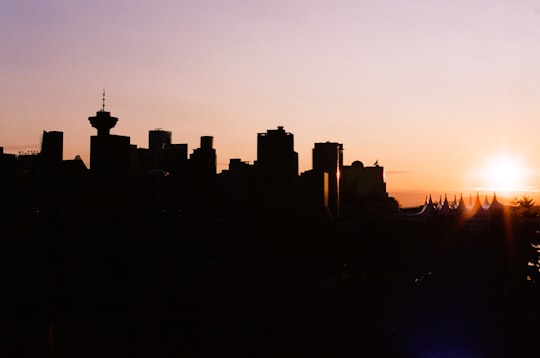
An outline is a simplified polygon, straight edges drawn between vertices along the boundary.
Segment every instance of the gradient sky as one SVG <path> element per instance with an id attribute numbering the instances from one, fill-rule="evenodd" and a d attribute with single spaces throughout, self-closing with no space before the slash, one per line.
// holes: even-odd
<path id="1" fill-rule="evenodd" d="M 88 166 L 90 137 L 96 133 L 87 120 L 101 108 L 101 92 L 106 89 L 106 110 L 120 119 L 111 133 L 130 136 L 132 145 L 148 148 L 148 130 L 159 128 L 171 131 L 173 143 L 187 143 L 190 154 L 198 146 L 201 135 L 213 135 L 218 157 L 218 170 L 227 168 L 230 157 L 252 162 L 256 159 L 256 134 L 281 125 L 294 134 L 301 172 L 311 169 L 311 151 L 315 142 L 343 142 L 345 165 L 357 159 L 370 166 L 377 160 L 385 168 L 388 191 L 440 191 L 452 193 L 490 187 L 486 174 L 503 155 L 520 168 L 519 184 L 532 194 L 540 184 L 540 1 L 418 0 L 402 1 L 322 0 L 211 0 L 183 1 L 4 0 L 0 4 L 0 78 L 0 144 L 7 153 L 39 149 L 43 129 L 64 131 L 64 160 L 79 154 Z M 515 169 L 506 162 L 503 168 Z"/>

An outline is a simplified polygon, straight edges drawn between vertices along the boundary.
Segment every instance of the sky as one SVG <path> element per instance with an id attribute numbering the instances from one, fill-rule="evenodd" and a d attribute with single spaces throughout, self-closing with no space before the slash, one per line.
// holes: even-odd
<path id="1" fill-rule="evenodd" d="M 312 150 L 315 142 L 338 142 L 344 145 L 344 165 L 360 159 L 367 166 L 377 161 L 384 169 L 388 193 L 409 204 L 428 194 L 453 196 L 466 193 L 503 191 L 535 196 L 540 183 L 540 1 L 518 0 L 443 0 L 330 0 L 198 0 L 194 1 L 162 0 L 147 1 L 109 0 L 5 0 L 0 3 L 0 107 L 0 144 L 8 154 L 40 149 L 42 131 L 64 131 L 64 160 L 80 155 L 89 167 L 90 136 L 96 133 L 87 120 L 101 109 L 103 89 L 106 93 L 106 110 L 120 120 L 110 133 L 131 137 L 131 143 L 147 149 L 149 130 L 159 128 L 172 132 L 172 143 L 187 143 L 189 153 L 200 146 L 200 136 L 213 135 L 219 170 L 226 169 L 231 158 L 255 162 L 257 134 L 281 126 L 293 135 L 301 172 L 311 169 Z"/>

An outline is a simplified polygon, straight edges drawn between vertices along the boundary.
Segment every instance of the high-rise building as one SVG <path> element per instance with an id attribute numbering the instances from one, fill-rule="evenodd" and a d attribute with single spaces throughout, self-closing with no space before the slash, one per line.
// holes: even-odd
<path id="1" fill-rule="evenodd" d="M 277 129 L 267 130 L 267 133 L 258 133 L 257 138 L 257 159 L 255 163 L 255 185 L 256 205 L 261 209 L 272 213 L 285 212 L 293 208 L 295 197 L 295 188 L 298 177 L 298 154 L 294 150 L 294 137 L 292 133 L 287 133 L 281 125 Z"/>
<path id="2" fill-rule="evenodd" d="M 195 149 L 191 155 L 189 161 L 191 181 L 192 198 L 194 205 L 201 207 L 207 207 L 210 205 L 210 201 L 214 199 L 214 194 L 216 175 L 217 158 L 215 149 L 213 147 L 213 136 L 202 136 L 200 139 L 200 148 Z"/>
<path id="3" fill-rule="evenodd" d="M 358 161 L 354 161 L 350 166 L 343 166 L 341 182 L 341 196 L 340 194 L 341 217 L 354 219 L 372 217 L 379 217 L 397 213 L 398 206 L 394 198 L 389 197 L 386 191 L 386 184 L 384 180 L 384 168 L 376 162 L 373 166 L 364 166 L 362 162 Z"/>
<path id="4" fill-rule="evenodd" d="M 149 148 L 151 151 L 154 150 L 162 150 L 167 144 L 171 144 L 171 133 L 172 132 L 159 129 L 149 130 Z"/>
<path id="5" fill-rule="evenodd" d="M 62 162 L 63 158 L 63 132 L 57 131 L 43 131 L 40 156 L 43 162 L 47 165 L 57 165 Z"/>
<path id="6" fill-rule="evenodd" d="M 257 138 L 257 159 L 255 164 L 259 172 L 277 177 L 285 177 L 289 178 L 298 176 L 298 155 L 294 150 L 294 135 L 285 131 L 283 126 L 278 126 L 278 128 L 269 130 L 265 133 L 258 133 Z"/>
<path id="7" fill-rule="evenodd" d="M 171 132 L 159 129 L 149 130 L 149 149 L 152 160 L 152 164 L 153 169 L 163 169 L 163 151 L 166 145 L 171 145 Z"/>
<path id="8" fill-rule="evenodd" d="M 215 176 L 217 168 L 216 160 L 216 152 L 213 146 L 213 136 L 202 136 L 200 139 L 200 148 L 195 149 L 193 153 L 190 155 L 190 159 L 192 170 L 194 175 L 200 179 L 204 180 L 207 178 Z"/>
<path id="9" fill-rule="evenodd" d="M 162 157 L 163 169 L 174 174 L 178 174 L 183 173 L 187 170 L 188 158 L 188 144 L 166 144 L 163 150 Z"/>
<path id="10" fill-rule="evenodd" d="M 253 174 L 254 166 L 237 158 L 234 158 L 229 160 L 229 169 L 222 171 L 220 175 L 225 181 L 223 189 L 225 197 L 224 198 L 226 207 L 230 213 L 238 215 L 238 214 L 245 213 L 251 209 L 253 184 Z"/>
<path id="11" fill-rule="evenodd" d="M 350 166 L 343 167 L 342 192 L 346 196 L 358 199 L 381 199 L 389 197 L 386 191 L 386 184 L 384 180 L 384 168 L 376 163 L 374 166 L 364 166 L 362 162 L 358 161 L 354 161 Z"/>
<path id="12" fill-rule="evenodd" d="M 323 143 L 315 143 L 312 153 L 313 167 L 313 171 L 316 173 L 328 173 L 328 204 L 330 212 L 334 218 L 340 218 L 340 198 L 341 176 L 343 169 L 343 145 L 339 143 L 329 142 L 325 142 Z"/>

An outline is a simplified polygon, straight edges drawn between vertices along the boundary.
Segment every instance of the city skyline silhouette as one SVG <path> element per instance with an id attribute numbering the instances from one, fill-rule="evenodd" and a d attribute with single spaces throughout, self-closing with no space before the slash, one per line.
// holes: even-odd
<path id="1" fill-rule="evenodd" d="M 464 196 L 469 198 L 468 204 L 472 205 L 471 201 L 474 195 L 491 196 L 497 194 L 504 204 L 509 205 L 519 197 L 525 195 L 537 199 L 535 188 L 531 186 L 526 188 L 519 188 L 511 189 L 503 187 L 486 187 L 466 188 L 462 190 L 457 189 L 439 190 L 397 190 L 391 194 L 398 199 L 401 206 L 406 207 L 417 207 L 425 204 L 428 196 L 432 196 L 437 203 L 442 203 L 442 196 L 453 196 L 455 201 L 458 196 Z M 220 159 L 216 164 L 216 174 L 227 171 L 230 161 L 227 165 L 225 159 Z M 105 111 L 105 106 L 106 98 L 104 89 L 102 95 L 102 108 L 96 112 L 96 121 L 100 115 L 109 116 L 109 112 Z M 20 155 L 19 156 L 39 154 L 41 148 L 27 151 L 20 151 L 16 154 L 6 152 L 2 146 L 4 154 Z M 168 133 L 169 137 L 168 142 L 171 144 L 172 131 L 160 128 L 148 129 L 149 136 L 153 132 Z M 105 134 L 109 134 L 110 130 L 114 128 L 118 120 L 116 117 L 110 117 L 112 122 L 107 125 L 108 129 L 103 129 Z M 91 155 L 86 162 L 78 153 L 73 159 L 82 160 L 85 166 L 90 168 Z M 255 161 L 247 161 L 240 158 L 229 158 L 229 160 L 239 160 L 251 165 Z M 189 143 L 181 143 L 180 145 L 185 147 L 184 151 L 189 152 Z M 151 149 L 152 143 L 152 139 L 148 137 L 146 147 Z M 130 143 L 138 148 L 144 149 L 145 147 L 136 143 Z M 62 142 L 62 150 L 60 154 L 64 160 L 64 147 Z M 372 166 L 378 166 L 379 159 L 376 159 Z M 521 168 L 508 168 L 508 170 L 521 170 Z M 306 173 L 313 168 L 304 168 Z M 351 160 L 351 164 L 359 159 L 358 158 Z M 387 170 L 382 175 L 388 177 Z M 53 130 L 49 132 L 58 132 L 63 134 L 63 132 Z M 491 174 L 486 172 L 483 177 L 490 178 L 485 176 Z M 206 136 L 214 138 L 211 134 Z M 298 175 L 302 173 L 299 168 Z M 278 126 L 278 128 L 283 128 L 283 126 Z M 341 150 L 343 153 L 343 143 Z M 45 128 L 42 132 L 46 133 Z M 41 142 L 44 140 L 42 135 Z M 126 139 L 131 138 L 127 135 Z M 326 142 L 331 143 L 327 139 Z M 317 142 L 313 144 L 317 146 Z M 490 173 L 495 175 L 498 173 Z M 91 119 L 92 126 L 94 126 Z"/>
<path id="2" fill-rule="evenodd" d="M 140 148 L 127 137 L 111 131 L 120 120 L 103 107 L 87 119 L 96 132 L 91 136 L 90 169 L 80 159 L 63 160 L 63 131 L 43 131 L 40 152 L 17 155 L 0 152 L 0 206 L 2 234 L 5 291 L 6 333 L 14 338 L 2 348 L 6 356 L 89 356 L 146 355 L 158 352 L 163 355 L 212 356 L 219 352 L 240 355 L 355 354 L 388 357 L 421 357 L 440 354 L 505 357 L 510 355 L 535 356 L 539 348 L 536 342 L 540 267 L 540 217 L 532 199 L 524 195 L 511 206 L 498 202 L 497 195 L 471 198 L 427 197 L 419 207 L 403 208 L 387 193 L 383 167 L 377 161 L 370 167 L 357 160 L 350 165 L 343 165 L 343 144 L 329 141 L 313 143 L 313 169 L 300 173 L 293 135 L 282 126 L 257 133 L 257 160 L 252 164 L 233 157 L 227 171 L 216 172 L 217 156 L 213 136 L 200 136 L 200 146 L 189 153 L 186 143 L 172 143 L 172 132 L 155 129 L 148 131 L 148 148 Z"/>
<path id="3" fill-rule="evenodd" d="M 540 28 L 537 3 L 465 0 L 450 2 L 381 0 L 376 2 L 279 0 L 269 2 L 205 0 L 136 2 L 55 0 L 44 2 L 3 1 L 0 7 L 1 79 L 0 96 L 0 357 L 362 357 L 417 358 L 440 357 L 539 357 L 540 351 L 540 150 L 540 103 L 537 99 Z"/>

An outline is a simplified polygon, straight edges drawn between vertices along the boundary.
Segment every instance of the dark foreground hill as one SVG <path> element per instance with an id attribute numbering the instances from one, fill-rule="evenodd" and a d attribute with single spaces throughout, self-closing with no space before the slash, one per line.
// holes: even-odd
<path id="1" fill-rule="evenodd" d="M 387 357 L 538 357 L 537 287 L 530 281 L 516 282 L 514 270 L 505 245 L 506 234 L 496 226 L 469 233 L 453 226 L 414 225 L 397 220 L 356 223 L 307 222 L 245 218 L 232 220 L 211 216 L 162 211 L 130 212 L 99 211 L 71 213 L 50 213 L 34 210 L 3 218 L 1 246 L 2 317 L 0 355 L 7 357 L 194 357 L 227 356 L 265 357 L 304 356 L 338 357 L 347 356 Z"/>

